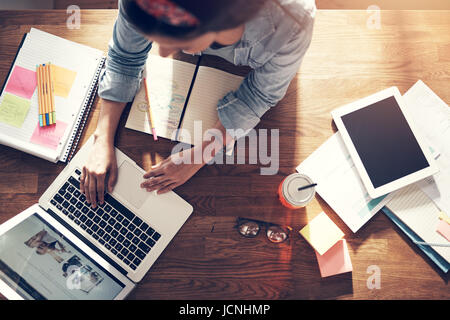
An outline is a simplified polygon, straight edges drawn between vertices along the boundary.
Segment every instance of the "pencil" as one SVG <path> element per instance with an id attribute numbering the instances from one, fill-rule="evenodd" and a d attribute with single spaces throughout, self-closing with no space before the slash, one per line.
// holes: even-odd
<path id="1" fill-rule="evenodd" d="M 49 62 L 48 67 L 48 77 L 49 85 L 50 99 L 51 111 L 50 109 L 51 115 L 52 123 L 56 125 L 56 117 L 55 106 L 54 91 L 54 87 L 53 80 L 51 74 L 51 65 Z"/>
<path id="2" fill-rule="evenodd" d="M 51 93 L 51 89 L 49 75 L 49 64 L 47 63 L 44 68 L 46 81 L 47 95 L 47 103 L 48 101 L 47 107 L 47 111 L 50 125 L 54 125 L 54 121 L 52 115 L 52 103 L 51 98 L 52 100 Z"/>
<path id="3" fill-rule="evenodd" d="M 49 116 L 49 95 L 47 79 L 45 67 L 47 65 L 43 64 L 42 67 L 43 80 L 43 84 L 44 94 L 43 93 L 44 101 L 44 114 L 46 125 L 50 125 L 51 124 Z"/>
<path id="4" fill-rule="evenodd" d="M 42 87 L 41 68 L 40 64 L 35 67 L 37 68 L 36 72 L 37 80 L 38 98 L 39 118 L 39 124 L 42 128 L 44 126 L 43 119 L 43 106 Z"/>
<path id="5" fill-rule="evenodd" d="M 150 125 L 154 140 L 158 140 L 157 134 L 156 133 L 156 129 L 155 129 L 153 117 L 150 105 L 150 98 L 147 81 L 145 77 L 144 80 L 144 84 L 146 95 L 147 102 L 148 106 L 148 111 L 149 125 Z"/>

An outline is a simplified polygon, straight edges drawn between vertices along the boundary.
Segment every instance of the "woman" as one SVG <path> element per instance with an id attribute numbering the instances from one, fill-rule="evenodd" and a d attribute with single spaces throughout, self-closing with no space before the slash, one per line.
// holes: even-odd
<path id="1" fill-rule="evenodd" d="M 196 152 L 200 152 L 211 143 L 219 143 L 221 147 L 215 146 L 216 153 L 239 137 L 229 135 L 226 129 L 233 129 L 237 132 L 247 132 L 256 126 L 263 114 L 283 98 L 290 82 L 295 75 L 311 40 L 315 9 L 314 0 L 228 0 L 224 1 L 200 0 L 120 0 L 118 17 L 114 27 L 113 36 L 109 46 L 106 68 L 100 79 L 99 95 L 102 99 L 100 116 L 94 136 L 94 146 L 89 159 L 83 169 L 81 180 L 81 189 L 92 206 L 102 203 L 105 189 L 111 192 L 117 178 L 117 165 L 114 150 L 114 138 L 119 120 L 126 103 L 131 101 L 139 88 L 142 73 L 152 42 L 158 43 L 160 56 L 165 57 L 178 51 L 194 54 L 199 53 L 219 56 L 237 65 L 245 65 L 253 68 L 236 92 L 230 92 L 217 103 L 218 119 L 214 129 L 221 130 L 224 141 L 205 142 L 192 148 L 173 155 L 158 164 L 145 174 L 141 187 L 149 191 L 167 192 L 184 183 L 211 159 L 203 159 L 203 163 L 174 161 L 180 157 L 193 159 Z"/>

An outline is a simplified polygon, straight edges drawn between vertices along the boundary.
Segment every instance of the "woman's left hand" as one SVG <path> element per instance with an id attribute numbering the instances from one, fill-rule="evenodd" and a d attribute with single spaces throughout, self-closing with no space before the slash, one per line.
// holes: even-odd
<path id="1" fill-rule="evenodd" d="M 182 151 L 178 154 L 174 154 L 151 168 L 143 177 L 148 180 L 141 183 L 141 188 L 145 188 L 149 192 L 156 190 L 158 190 L 158 194 L 166 193 L 183 184 L 193 176 L 204 164 L 190 163 L 193 161 L 182 161 L 182 159 L 192 159 L 192 153 L 194 149 L 190 149 Z"/>

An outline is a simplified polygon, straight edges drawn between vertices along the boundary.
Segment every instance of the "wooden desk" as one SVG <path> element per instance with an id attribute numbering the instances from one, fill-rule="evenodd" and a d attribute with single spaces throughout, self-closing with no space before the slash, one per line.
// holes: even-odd
<path id="1" fill-rule="evenodd" d="M 446 102 L 450 103 L 450 11 L 382 11 L 380 30 L 367 29 L 366 22 L 369 15 L 364 11 L 318 11 L 313 40 L 296 79 L 292 82 L 287 94 L 277 107 L 267 113 L 257 128 L 280 129 L 280 171 L 274 176 L 260 176 L 258 165 L 224 165 L 206 166 L 176 191 L 194 206 L 194 213 L 132 294 L 129 299 L 304 299 L 330 298 L 349 299 L 450 299 L 447 280 L 405 237 L 381 212 L 356 234 L 352 233 L 334 212 L 319 198 L 305 209 L 292 211 L 281 206 L 276 196 L 277 184 L 333 133 L 330 113 L 332 109 L 390 86 L 397 85 L 402 94 L 420 78 Z M 82 11 L 82 24 L 80 30 L 68 30 L 65 25 L 66 11 L 0 12 L 0 82 L 4 80 L 22 36 L 31 26 L 106 51 L 117 12 L 105 10 Z M 63 168 L 63 164 L 54 164 L 0 145 L 0 223 L 5 221 L 38 201 L 39 197 Z M 314 252 L 304 239 L 297 236 L 297 231 L 322 210 L 326 211 L 335 223 L 345 232 L 354 269 L 353 273 L 321 279 Z M 168 155 L 174 144 L 168 141 L 154 142 L 150 136 L 122 128 L 126 119 L 124 115 L 117 137 L 117 146 L 145 169 Z M 236 216 L 251 217 L 294 226 L 294 233 L 289 243 L 280 246 L 272 245 L 262 237 L 252 240 L 241 238 L 233 228 Z M 368 290 L 366 283 L 368 278 L 367 267 L 377 265 L 381 270 L 381 290 Z M 94 131 L 99 113 L 98 105 L 91 115 L 82 143 Z M 228 69 L 226 64 L 208 58 L 206 62 Z"/>

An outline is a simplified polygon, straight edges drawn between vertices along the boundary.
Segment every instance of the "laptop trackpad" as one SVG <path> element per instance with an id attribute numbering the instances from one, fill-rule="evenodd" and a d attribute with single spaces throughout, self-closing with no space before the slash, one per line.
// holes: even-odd
<path id="1" fill-rule="evenodd" d="M 126 200 L 134 206 L 139 209 L 150 195 L 150 193 L 140 187 L 140 185 L 143 181 L 143 173 L 141 172 L 129 162 L 125 160 L 120 166 L 118 172 L 118 179 L 113 191 L 115 193 L 116 193 Z"/>

